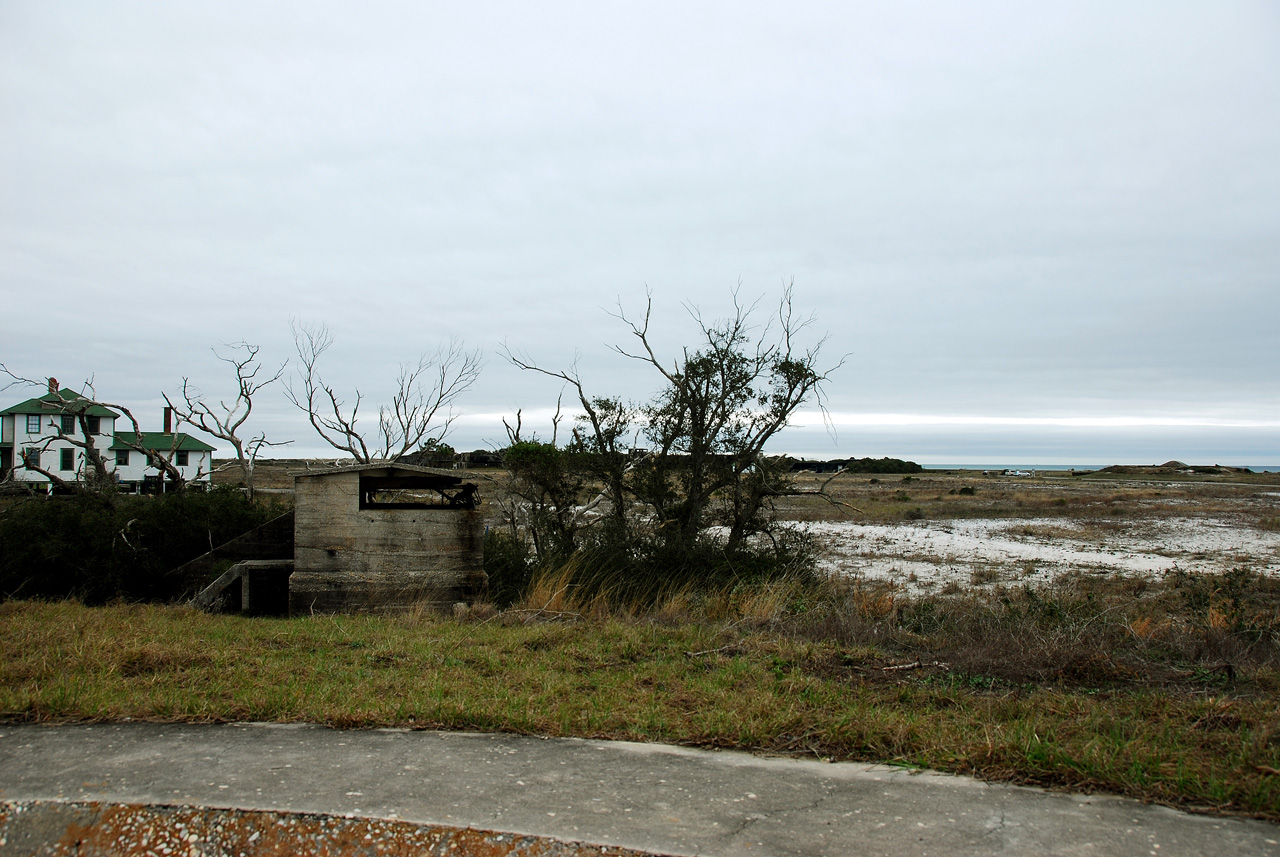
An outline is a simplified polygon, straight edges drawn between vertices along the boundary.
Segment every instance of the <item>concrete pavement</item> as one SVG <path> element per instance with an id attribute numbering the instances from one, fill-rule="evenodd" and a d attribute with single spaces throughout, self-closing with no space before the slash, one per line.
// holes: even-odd
<path id="1" fill-rule="evenodd" d="M 50 800 L 179 805 L 364 816 L 532 835 L 680 855 L 1131 855 L 1280 854 L 1280 827 L 1265 822 L 1193 815 L 1116 798 L 1065 794 L 978 782 L 972 779 L 859 764 L 761 758 L 742 753 L 704 751 L 663 745 L 506 735 L 382 730 L 343 731 L 308 725 L 249 724 L 215 725 L 125 723 L 63 726 L 0 725 L 0 800 Z"/>

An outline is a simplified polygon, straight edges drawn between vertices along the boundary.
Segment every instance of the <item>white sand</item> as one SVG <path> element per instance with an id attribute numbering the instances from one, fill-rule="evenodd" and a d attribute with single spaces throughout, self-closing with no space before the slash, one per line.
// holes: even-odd
<path id="1" fill-rule="evenodd" d="M 822 565 L 830 571 L 897 583 L 912 592 L 930 592 L 953 581 L 964 587 L 1021 581 L 1040 582 L 1068 571 L 1105 574 L 1163 574 L 1176 569 L 1199 572 L 1219 572 L 1244 565 L 1265 573 L 1280 574 L 1280 533 L 1265 532 L 1244 524 L 1215 519 L 1183 518 L 1125 522 L 1079 522 L 1065 518 L 1046 518 L 1029 520 L 1013 519 L 926 521 L 897 524 L 861 524 L 854 522 L 812 522 L 801 525 L 817 536 L 825 548 Z"/>

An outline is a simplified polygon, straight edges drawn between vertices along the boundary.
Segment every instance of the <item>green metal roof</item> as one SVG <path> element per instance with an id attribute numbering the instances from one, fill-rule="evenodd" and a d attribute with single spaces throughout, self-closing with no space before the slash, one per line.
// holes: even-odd
<path id="1" fill-rule="evenodd" d="M 47 415 L 69 413 L 84 413 L 89 416 L 110 417 L 118 417 L 117 413 L 71 390 L 65 389 L 30 399 L 0 411 L 2 415 L 19 414 L 30 414 Z"/>
<path id="2" fill-rule="evenodd" d="M 214 451 L 214 447 L 185 433 L 141 432 L 142 438 L 142 446 L 147 449 L 165 451 L 173 449 L 180 451 Z M 116 432 L 115 437 L 110 450 L 134 449 L 129 443 L 136 442 L 136 434 L 130 430 Z"/>

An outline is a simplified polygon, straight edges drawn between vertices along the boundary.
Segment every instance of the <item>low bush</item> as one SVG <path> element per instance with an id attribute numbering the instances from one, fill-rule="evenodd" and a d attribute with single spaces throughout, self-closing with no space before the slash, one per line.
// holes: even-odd
<path id="1" fill-rule="evenodd" d="M 1247 676 L 1255 682 L 1254 693 L 1272 693 L 1275 670 L 1280 667 L 1280 581 L 1243 568 L 1221 574 L 1173 573 L 1161 582 L 1142 578 L 1065 575 L 1046 585 L 1001 586 L 993 568 L 974 569 L 972 584 L 997 584 L 989 591 L 964 592 L 960 586 L 944 588 L 939 596 L 913 598 L 887 584 L 832 580 L 821 599 L 808 610 L 789 619 L 787 627 L 802 638 L 856 645 L 874 644 L 892 657 L 944 663 L 949 672 L 977 676 L 1009 686 L 1050 683 L 1097 688 L 1184 685 L 1193 686 L 1240 680 L 1235 692 L 1243 692 Z"/>
<path id="2" fill-rule="evenodd" d="M 0 511 L 0 599 L 73 597 L 94 605 L 114 599 L 165 601 L 177 596 L 179 582 L 168 573 L 196 556 L 267 521 L 285 510 L 274 505 L 251 504 L 238 490 L 218 487 L 207 492 L 186 491 L 158 496 L 92 494 L 25 498 Z"/>
<path id="3" fill-rule="evenodd" d="M 533 577 L 534 564 L 527 546 L 523 540 L 503 530 L 491 529 L 486 532 L 484 547 L 484 567 L 488 580 L 488 601 L 500 608 L 506 608 L 521 599 L 528 590 Z"/>

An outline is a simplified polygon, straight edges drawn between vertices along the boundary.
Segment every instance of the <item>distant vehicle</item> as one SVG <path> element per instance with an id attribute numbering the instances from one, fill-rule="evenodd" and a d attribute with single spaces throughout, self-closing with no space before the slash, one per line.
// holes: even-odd
<path id="1" fill-rule="evenodd" d="M 1014 477 L 1029 477 L 1033 475 L 1032 471 L 1020 470 L 1006 470 L 1004 473 L 1005 476 Z"/>

